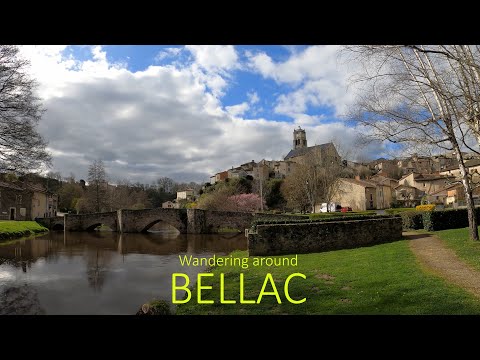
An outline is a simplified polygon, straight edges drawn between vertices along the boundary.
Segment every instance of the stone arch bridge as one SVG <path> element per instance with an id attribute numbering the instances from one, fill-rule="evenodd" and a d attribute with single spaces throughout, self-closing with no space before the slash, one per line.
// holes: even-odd
<path id="1" fill-rule="evenodd" d="M 146 232 L 155 224 L 161 222 L 165 223 L 174 227 L 182 233 L 202 234 L 209 233 L 216 233 L 221 228 L 227 227 L 237 229 L 241 231 L 250 227 L 252 220 L 259 216 L 263 218 L 268 217 L 276 217 L 276 215 L 259 215 L 247 212 L 235 212 L 215 211 L 195 209 L 175 209 L 153 208 L 155 209 L 131 210 L 120 210 L 112 212 L 85 214 L 67 214 L 63 217 L 57 217 L 38 219 L 36 220 L 50 229 L 63 229 L 66 231 L 91 231 L 103 224 L 107 225 L 114 231 L 126 233 L 137 233 Z"/>

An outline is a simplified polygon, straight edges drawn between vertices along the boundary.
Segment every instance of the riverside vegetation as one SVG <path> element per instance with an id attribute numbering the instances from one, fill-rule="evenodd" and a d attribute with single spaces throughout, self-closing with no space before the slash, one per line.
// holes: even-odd
<path id="1" fill-rule="evenodd" d="M 9 220 L 5 221 L 1 220 L 0 223 L 0 241 L 23 237 L 41 233 L 48 232 L 48 229 L 34 221 L 11 221 Z"/>

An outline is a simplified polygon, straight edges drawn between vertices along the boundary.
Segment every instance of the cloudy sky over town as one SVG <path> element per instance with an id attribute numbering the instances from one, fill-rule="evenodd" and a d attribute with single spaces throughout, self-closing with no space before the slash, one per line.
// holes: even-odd
<path id="1" fill-rule="evenodd" d="M 39 126 L 39 131 L 49 142 L 48 150 L 53 154 L 53 171 L 59 171 L 65 176 L 74 173 L 77 179 L 86 178 L 88 166 L 94 159 L 103 159 L 111 182 L 124 179 L 149 183 L 161 176 L 167 176 L 179 181 L 207 182 L 210 175 L 252 160 L 281 159 L 291 150 L 293 129 L 299 126 L 306 129 L 309 145 L 324 143 L 334 139 L 345 148 L 353 147 L 352 158 L 361 157 L 377 158 L 384 155 L 380 146 L 372 146 L 367 149 L 358 148 L 355 141 L 358 131 L 343 119 L 355 97 L 355 92 L 348 82 L 355 64 L 346 62 L 340 55 L 338 46 L 21 46 L 21 54 L 31 62 L 31 72 L 39 84 L 39 93 L 47 110 Z"/>

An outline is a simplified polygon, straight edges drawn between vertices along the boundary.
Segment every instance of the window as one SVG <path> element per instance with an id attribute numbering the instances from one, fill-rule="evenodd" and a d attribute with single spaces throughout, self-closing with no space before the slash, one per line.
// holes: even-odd
<path id="1" fill-rule="evenodd" d="M 370 194 L 370 200 L 373 201 L 373 194 Z"/>
<path id="2" fill-rule="evenodd" d="M 423 186 L 426 187 L 426 183 L 424 181 Z"/>

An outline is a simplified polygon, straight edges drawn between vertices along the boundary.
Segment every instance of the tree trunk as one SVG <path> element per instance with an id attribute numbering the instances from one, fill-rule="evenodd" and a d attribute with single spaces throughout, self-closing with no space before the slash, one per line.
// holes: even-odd
<path id="1" fill-rule="evenodd" d="M 466 203 L 468 215 L 469 227 L 469 235 L 470 239 L 477 241 L 479 240 L 477 220 L 476 218 L 475 209 L 472 192 L 470 184 L 468 177 L 468 171 L 465 167 L 463 157 L 460 150 L 458 146 L 455 146 L 457 157 L 462 178 L 462 182 L 465 194 Z"/>

